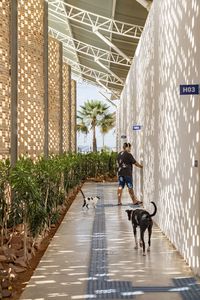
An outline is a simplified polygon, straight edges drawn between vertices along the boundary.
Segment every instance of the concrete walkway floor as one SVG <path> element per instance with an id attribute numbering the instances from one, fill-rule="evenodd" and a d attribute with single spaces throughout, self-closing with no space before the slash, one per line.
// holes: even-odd
<path id="1" fill-rule="evenodd" d="M 181 257 L 157 227 L 153 228 L 151 252 L 142 257 L 141 249 L 135 250 L 131 223 L 129 222 L 125 211 L 131 204 L 128 194 L 124 190 L 123 201 L 123 206 L 118 207 L 116 197 L 117 183 L 86 183 L 82 189 L 86 196 L 101 195 L 96 209 L 91 208 L 87 210 L 82 209 L 83 200 L 81 194 L 79 193 L 67 214 L 24 291 L 20 299 L 26 300 L 61 299 L 118 299 L 163 300 L 200 300 L 200 286 L 189 268 Z"/>

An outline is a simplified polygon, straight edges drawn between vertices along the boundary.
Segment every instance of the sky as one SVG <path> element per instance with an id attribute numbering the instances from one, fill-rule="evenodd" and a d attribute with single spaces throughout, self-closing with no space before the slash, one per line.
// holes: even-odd
<path id="1" fill-rule="evenodd" d="M 79 111 L 80 107 L 80 105 L 84 105 L 84 103 L 88 100 L 99 100 L 106 104 L 110 107 L 108 112 L 112 112 L 116 111 L 116 107 L 109 103 L 99 92 L 100 91 L 104 94 L 109 98 L 109 95 L 102 89 L 84 82 L 78 82 L 77 80 L 77 112 Z M 87 136 L 87 138 L 84 134 L 78 133 L 77 138 L 77 145 L 86 147 L 84 146 L 92 147 L 92 136 L 90 132 Z M 112 147 L 110 148 L 115 148 L 116 146 L 116 140 L 115 129 L 114 129 L 105 135 L 104 142 L 105 146 Z M 102 135 L 98 129 L 97 127 L 96 133 L 97 143 L 97 147 L 102 147 L 103 143 L 102 139 Z M 117 104 L 119 100 L 116 100 L 115 104 Z"/>

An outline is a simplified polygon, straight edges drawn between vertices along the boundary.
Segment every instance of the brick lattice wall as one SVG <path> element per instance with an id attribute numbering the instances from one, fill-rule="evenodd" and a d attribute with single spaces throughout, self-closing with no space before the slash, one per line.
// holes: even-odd
<path id="1" fill-rule="evenodd" d="M 34 158 L 43 153 L 44 147 L 44 83 L 43 79 L 44 67 L 43 62 L 44 52 L 44 38 L 43 34 L 44 30 L 43 26 L 44 10 L 44 0 L 18 0 L 18 43 L 19 47 L 18 62 L 18 135 L 18 151 L 19 155 L 26 154 Z"/>
<path id="2" fill-rule="evenodd" d="M 71 82 L 71 150 L 72 152 L 76 152 L 76 82 L 77 81 L 73 80 Z"/>
<path id="3" fill-rule="evenodd" d="M 17 89 L 18 87 L 17 112 L 18 152 L 18 156 L 25 155 L 35 158 L 44 153 L 45 126 L 44 121 L 45 110 L 44 103 L 44 0 L 18 0 L 18 68 Z M 57 153 L 61 150 L 66 152 L 71 151 L 76 152 L 76 82 L 71 80 L 71 68 L 66 64 L 62 64 L 62 44 L 55 39 L 49 37 L 48 62 L 48 86 L 49 106 L 48 110 L 49 124 L 49 130 L 48 134 L 49 140 L 49 153 Z M 10 157 L 11 138 L 11 119 L 10 58 L 10 13 L 11 5 L 9 0 L 0 0 L 0 159 L 2 159 Z M 60 127 L 63 123 L 63 137 L 62 149 L 60 148 L 61 136 L 61 132 Z M 61 116 L 61 103 L 63 103 L 63 116 Z"/>
<path id="4" fill-rule="evenodd" d="M 49 68 L 48 72 L 49 80 L 48 87 L 49 103 L 49 153 L 59 153 L 60 133 L 60 83 L 61 77 L 60 79 L 61 74 L 62 66 L 60 66 L 60 51 L 61 43 L 59 43 L 56 39 L 49 37 Z"/>
<path id="5" fill-rule="evenodd" d="M 63 65 L 63 151 L 65 152 L 69 152 L 71 148 L 71 138 L 70 140 L 71 132 L 71 67 L 65 63 Z"/>
<path id="6" fill-rule="evenodd" d="M 10 114 L 10 77 L 9 71 L 10 67 L 10 55 L 9 57 L 10 50 L 9 31 L 10 9 L 10 0 L 0 0 L 0 159 L 4 159 L 10 156 L 10 120 L 11 119 Z"/>

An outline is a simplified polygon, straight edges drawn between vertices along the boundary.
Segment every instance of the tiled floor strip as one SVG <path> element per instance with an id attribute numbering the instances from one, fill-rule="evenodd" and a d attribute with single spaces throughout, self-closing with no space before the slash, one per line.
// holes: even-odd
<path id="1" fill-rule="evenodd" d="M 20 299 L 25 300 L 66 300 L 103 299 L 166 300 L 200 300 L 200 286 L 190 269 L 157 226 L 153 228 L 151 253 L 142 257 L 141 249 L 135 250 L 131 223 L 127 219 L 126 209 L 131 206 L 128 193 L 125 189 L 123 196 L 123 206 L 117 207 L 116 202 L 117 183 L 86 183 L 83 188 L 85 195 L 99 195 L 101 198 L 96 208 L 82 209 L 83 200 L 82 195 L 78 194 L 40 262 Z"/>
<path id="2" fill-rule="evenodd" d="M 97 206 L 95 215 L 94 220 L 92 236 L 91 247 L 90 261 L 89 270 L 89 278 L 87 291 L 88 299 L 94 298 L 99 299 L 133 299 L 135 294 L 136 295 L 147 293 L 164 292 L 179 293 L 184 300 L 200 300 L 200 285 L 196 283 L 195 278 L 186 278 L 174 279 L 174 285 L 170 286 L 165 286 L 137 287 L 133 287 L 131 282 L 125 281 L 110 281 L 108 274 L 108 260 L 107 249 L 106 232 L 105 211 L 104 198 L 103 185 L 97 186 L 98 195 L 100 195 L 100 199 Z M 110 205 L 106 205 L 107 208 Z"/>

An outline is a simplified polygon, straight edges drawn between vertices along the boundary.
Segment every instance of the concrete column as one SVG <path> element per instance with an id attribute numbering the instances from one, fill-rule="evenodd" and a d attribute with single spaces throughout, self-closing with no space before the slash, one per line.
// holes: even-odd
<path id="1" fill-rule="evenodd" d="M 48 112 L 49 107 L 48 102 L 48 3 L 46 0 L 44 3 L 44 125 L 45 129 L 44 146 L 44 156 L 47 157 L 48 157 L 49 152 L 48 149 L 48 121 L 49 117 Z"/>
<path id="2" fill-rule="evenodd" d="M 68 124 L 67 122 L 68 128 L 68 135 L 67 139 L 68 143 L 68 152 L 72 151 L 71 150 L 71 98 L 72 100 L 71 95 L 71 68 L 69 65 L 69 72 L 68 87 L 69 87 L 68 92 Z"/>
<path id="3" fill-rule="evenodd" d="M 60 143 L 61 137 L 60 138 L 61 131 L 60 127 L 61 120 L 60 122 L 61 116 L 61 97 L 62 99 L 61 92 L 61 74 L 62 76 L 61 67 L 62 69 L 60 54 L 61 56 L 61 52 L 60 48 L 62 44 L 55 39 L 49 36 L 48 55 L 48 104 L 49 108 L 48 113 L 49 113 L 48 117 L 49 121 L 48 134 L 49 153 L 60 154 Z"/>
<path id="4" fill-rule="evenodd" d="M 68 152 L 70 152 L 71 148 L 71 67 L 65 63 L 63 65 L 63 151 Z"/>
<path id="5" fill-rule="evenodd" d="M 17 129 L 17 114 L 18 92 L 18 40 L 18 14 L 17 10 L 18 6 L 18 1 L 16 0 L 11 0 L 11 16 L 10 29 L 11 61 L 11 162 L 12 166 L 16 164 L 18 153 L 17 144 L 18 146 Z"/>
<path id="6" fill-rule="evenodd" d="M 60 63 L 59 61 L 60 75 L 60 83 L 59 81 L 60 87 L 60 116 L 59 123 L 60 129 L 59 127 L 60 133 L 60 139 L 59 150 L 59 154 L 62 154 L 63 152 L 63 52 L 62 43 L 60 43 L 60 47 L 59 52 L 60 52 L 59 57 Z"/>
<path id="7" fill-rule="evenodd" d="M 73 80 L 71 82 L 71 150 L 72 152 L 76 152 L 77 139 L 76 138 L 76 82 L 77 81 Z"/>

